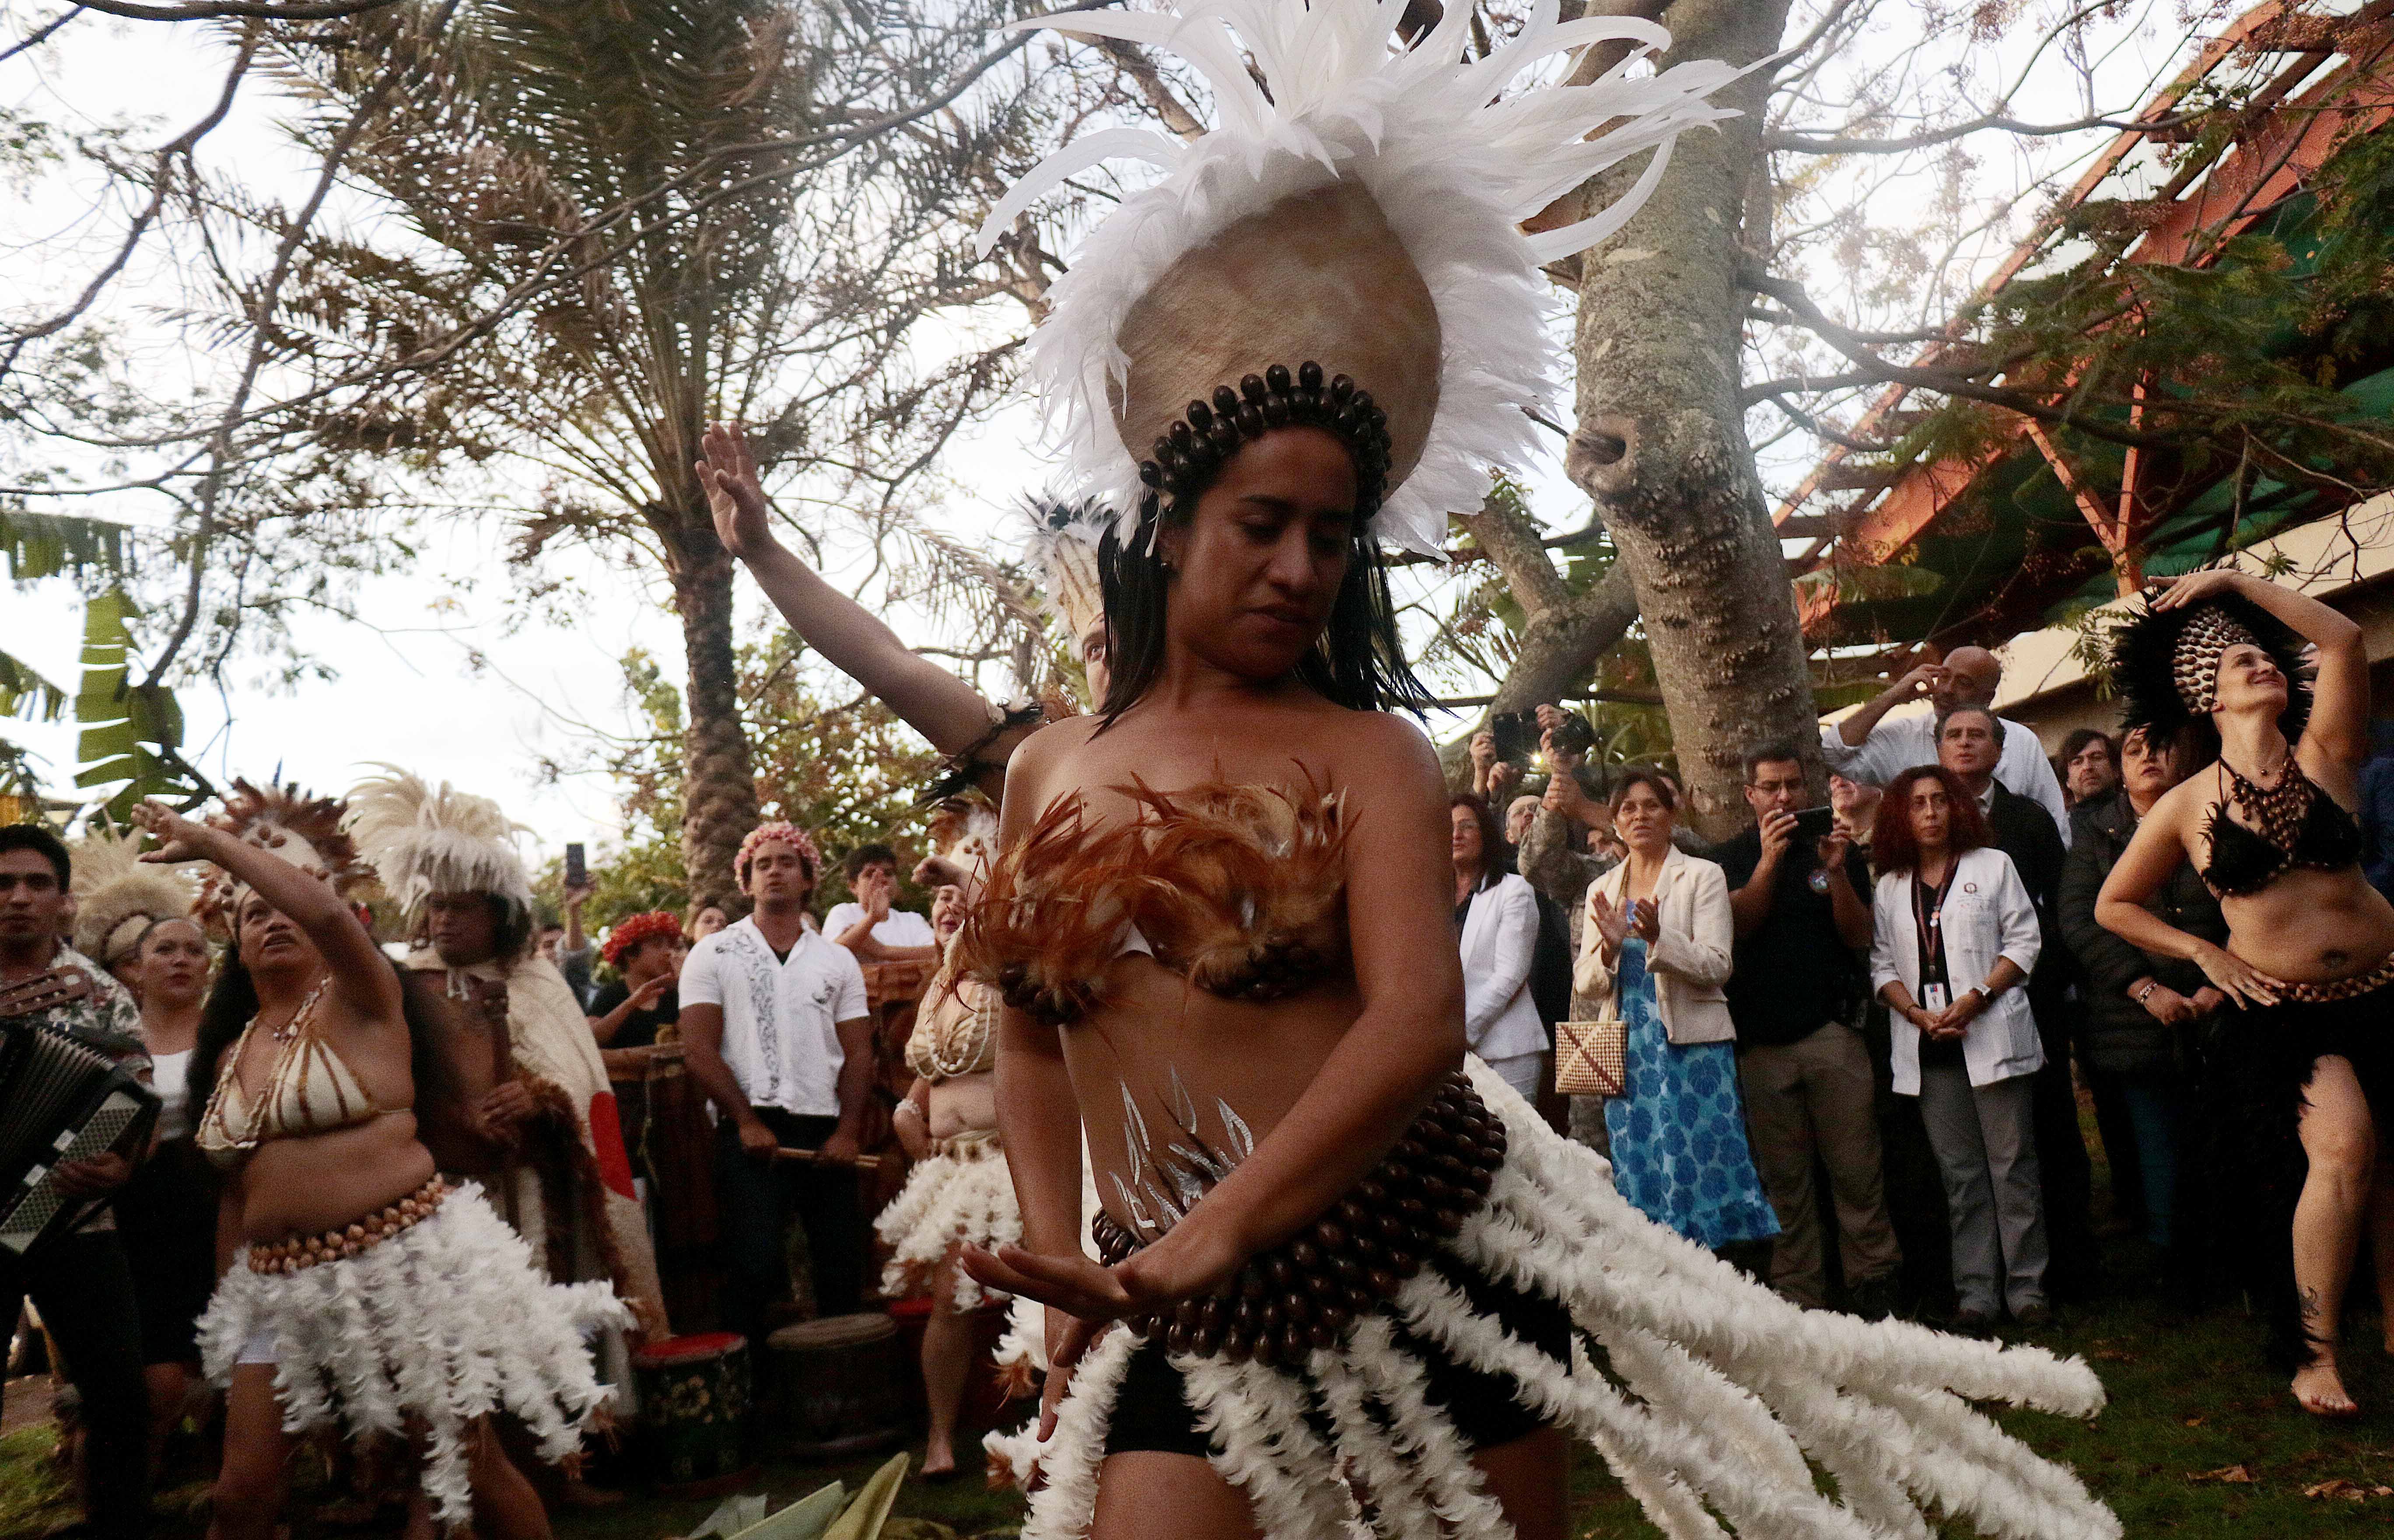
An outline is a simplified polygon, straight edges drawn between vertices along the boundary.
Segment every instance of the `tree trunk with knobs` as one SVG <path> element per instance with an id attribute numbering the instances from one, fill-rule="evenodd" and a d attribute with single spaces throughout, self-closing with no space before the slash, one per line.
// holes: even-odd
<path id="1" fill-rule="evenodd" d="M 1809 780 L 1822 785 L 1814 707 L 1795 599 L 1769 515 L 1739 397 L 1740 347 L 1746 296 L 1736 279 L 1751 185 L 1766 172 L 1760 139 L 1769 73 L 1756 71 L 1717 98 L 1746 115 L 1681 138 L 1657 192 L 1622 231 L 1584 257 L 1575 346 L 1579 424 L 1565 468 L 1595 500 L 1634 586 L 1692 808 L 1690 822 L 1708 837 L 1720 837 L 1743 824 L 1741 757 L 1754 743 L 1786 738 L 1801 748 Z M 1671 60 L 1717 57 L 1744 66 L 1779 47 L 1789 0 L 1678 0 L 1664 18 L 1675 39 Z M 1616 196 L 1643 167 L 1643 158 L 1608 176 L 1602 191 Z"/>
<path id="2" fill-rule="evenodd" d="M 682 850 L 691 908 L 713 904 L 736 916 L 745 914 L 748 902 L 739 890 L 733 868 L 740 844 L 759 820 L 750 748 L 741 723 L 732 631 L 733 559 L 717 538 L 704 508 L 695 517 L 653 519 L 665 544 L 677 610 L 682 625 L 687 667 Z"/>

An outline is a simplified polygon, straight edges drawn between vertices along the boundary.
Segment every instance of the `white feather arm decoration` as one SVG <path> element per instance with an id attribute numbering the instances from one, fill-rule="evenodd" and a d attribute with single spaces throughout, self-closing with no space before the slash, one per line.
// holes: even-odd
<path id="1" fill-rule="evenodd" d="M 1477 509 L 1493 467 L 1519 464 L 1531 449 L 1529 414 L 1549 405 L 1556 366 L 1539 265 L 1588 247 L 1618 230 L 1654 190 L 1677 134 L 1736 114 L 1705 99 L 1739 72 L 1720 61 L 1688 61 L 1656 73 L 1633 74 L 1671 41 L 1664 28 L 1626 18 L 1559 21 L 1557 0 L 1539 0 L 1518 34 L 1479 60 L 1465 60 L 1470 7 L 1450 5 L 1438 27 L 1408 49 L 1390 46 L 1405 0 L 1186 0 L 1171 10 L 1073 12 L 1015 24 L 1125 40 L 1174 52 L 1203 74 L 1214 91 L 1220 125 L 1191 143 L 1129 127 L 1097 132 L 1053 153 L 998 203 L 980 234 L 984 254 L 1024 210 L 1068 178 L 1107 160 L 1142 159 L 1166 173 L 1159 183 L 1131 196 L 1090 235 L 1049 295 L 1054 309 L 1033 337 L 1033 362 L 1052 418 L 1062 417 L 1075 478 L 1119 511 L 1139 507 L 1139 459 L 1155 426 L 1126 404 L 1132 360 L 1121 338 L 1134 309 L 1182 258 L 1288 199 L 1342 182 L 1366 191 L 1427 288 L 1438 323 L 1423 338 L 1435 352 L 1435 389 L 1417 434 L 1392 398 L 1405 392 L 1389 379 L 1360 379 L 1398 417 L 1396 471 L 1376 518 L 1381 539 L 1427 555 L 1440 552 L 1450 511 Z M 1590 177 L 1647 150 L 1653 155 L 1633 190 L 1590 217 L 1531 237 L 1519 226 Z M 1631 44 L 1630 56 L 1594 83 L 1510 89 L 1527 69 L 1559 52 L 1610 41 Z M 1356 372 L 1329 336 L 1317 360 L 1325 370 Z M 1197 383 L 1198 397 L 1236 378 Z"/>

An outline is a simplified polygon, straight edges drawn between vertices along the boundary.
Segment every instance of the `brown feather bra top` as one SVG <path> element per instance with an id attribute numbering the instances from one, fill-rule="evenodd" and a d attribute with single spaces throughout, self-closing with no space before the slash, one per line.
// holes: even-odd
<path id="1" fill-rule="evenodd" d="M 1008 1004 L 1051 1024 L 1072 1021 L 1100 1004 L 1104 970 L 1120 954 L 1142 951 L 1217 997 L 1262 1002 L 1292 996 L 1345 969 L 1342 796 L 1318 789 L 1213 783 L 1164 793 L 1136 781 L 1113 789 L 1137 803 L 1135 817 L 1118 825 L 1093 827 L 1077 794 L 1052 804 L 1028 836 L 1001 856 L 958 941 L 957 971 L 997 987 Z"/>

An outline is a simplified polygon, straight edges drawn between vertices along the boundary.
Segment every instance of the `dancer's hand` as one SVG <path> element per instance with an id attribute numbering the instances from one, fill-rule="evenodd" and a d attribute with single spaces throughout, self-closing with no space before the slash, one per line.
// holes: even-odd
<path id="1" fill-rule="evenodd" d="M 156 839 L 160 848 L 141 854 L 138 859 L 141 862 L 159 863 L 207 859 L 211 841 L 221 833 L 197 821 L 187 820 L 156 800 L 143 800 L 131 808 L 131 820 Z"/>
<path id="2" fill-rule="evenodd" d="M 2252 1005 L 2272 1006 L 2277 1003 L 2276 981 L 2225 949 L 2211 943 L 2202 943 L 2193 959 L 2215 986 L 2241 1009 Z"/>
<path id="3" fill-rule="evenodd" d="M 634 1010 L 646 1010 L 655 1006 L 665 992 L 676 987 L 678 976 L 669 973 L 661 975 L 645 982 L 632 990 L 627 1002 Z"/>
<path id="4" fill-rule="evenodd" d="M 1051 1307 L 1045 1310 L 1046 1348 L 1048 1365 L 1042 1391 L 1038 1437 L 1043 1442 L 1053 1436 L 1059 1409 L 1080 1361 L 1112 1328 L 1112 1323 L 1087 1321 Z"/>
<path id="5" fill-rule="evenodd" d="M 2159 591 L 2150 601 L 2152 610 L 2163 611 L 2194 605 L 2225 594 L 2240 591 L 2249 581 L 2245 574 L 2230 568 L 2212 568 L 2174 577 L 2162 577 L 2151 580 L 2149 586 Z"/>
<path id="6" fill-rule="evenodd" d="M 717 537 L 734 558 L 746 560 L 775 545 L 770 523 L 769 507 L 743 429 L 738 425 L 710 424 L 702 441 L 702 456 L 693 464 L 701 485 L 707 497 Z"/>
<path id="7" fill-rule="evenodd" d="M 1169 1307 L 1182 1300 L 1209 1293 L 1235 1275 L 1243 1257 L 1207 1239 L 1207 1227 L 1185 1223 L 1116 1266 L 1105 1267 L 1078 1250 L 1056 1257 L 1008 1244 L 993 1251 L 967 1244 L 959 1257 L 967 1273 L 986 1285 L 1028 1297 L 1087 1321 L 1106 1321 Z"/>

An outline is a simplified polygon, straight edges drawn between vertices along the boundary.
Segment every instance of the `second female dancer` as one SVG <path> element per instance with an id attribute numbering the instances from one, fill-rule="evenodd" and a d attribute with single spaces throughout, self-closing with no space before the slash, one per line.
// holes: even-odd
<path id="1" fill-rule="evenodd" d="M 1178 16 L 1091 11 L 1046 24 L 1179 48 L 1208 74 L 1232 125 L 1189 144 L 1141 141 L 1165 180 L 1124 200 L 1059 282 L 1034 352 L 1089 483 L 1135 516 L 1099 553 L 1114 654 L 1102 710 L 1033 734 L 1008 766 L 998 862 L 962 938 L 959 967 L 1002 992 L 997 1109 L 1025 1226 L 1023 1245 L 965 1253 L 974 1277 L 1049 1306 L 1052 1434 L 1025 1536 L 1562 1537 L 1568 1429 L 1593 1442 L 1668 1533 L 1838 1537 L 1917 1533 L 1931 1509 L 2021 1539 L 2117 1535 L 2118 1523 L 2072 1476 L 2001 1434 L 1965 1396 L 2091 1415 L 2102 1392 L 2083 1364 L 1794 1307 L 1628 1206 L 1594 1153 L 1554 1136 L 1523 1099 L 1465 1052 L 1443 780 L 1426 737 L 1386 709 L 1427 700 L 1401 653 L 1380 542 L 1438 551 L 1450 508 L 1478 506 L 1491 464 L 1518 459 L 1546 394 L 1537 265 L 1602 238 L 1636 204 L 1530 242 L 1517 224 L 1603 166 L 1719 114 L 1703 99 L 1730 72 L 1706 65 L 1490 103 L 1526 64 L 1613 29 L 1651 47 L 1662 40 L 1642 22 L 1558 25 L 1546 6 L 1495 56 L 1460 65 L 1471 16 L 1461 5 L 1407 52 L 1389 52 L 1390 5 L 1211 1 Z M 993 230 L 1097 154 L 1072 146 L 999 205 Z M 1078 1247 L 1083 1127 L 1098 1176 L 1099 1262 Z M 1234 22 L 1260 85 L 1222 31 Z"/>
<path id="2" fill-rule="evenodd" d="M 205 1008 L 190 1073 L 194 1095 L 208 1088 L 195 1142 L 227 1171 L 218 1231 L 219 1283 L 198 1330 L 204 1366 L 227 1395 L 224 1462 L 216 1489 L 211 1533 L 220 1540 L 273 1535 L 296 1436 L 337 1424 L 350 1439 L 405 1438 L 417 1444 L 429 1518 L 454 1528 L 474 1520 L 504 1540 L 536 1540 L 549 1532 L 538 1496 L 500 1450 L 486 1417 L 502 1409 L 524 1420 L 554 1460 L 570 1455 L 604 1395 L 583 1341 L 585 1330 L 629 1321 L 604 1284 L 546 1285 L 527 1249 L 471 1186 L 446 1188 L 418 1131 L 420 1104 L 446 1076 L 443 1031 L 404 990 L 401 978 L 337 888 L 369 875 L 339 824 L 339 803 L 239 783 L 217 825 L 189 822 L 153 802 L 136 809 L 135 819 L 161 843 L 144 861 L 207 861 L 218 869 L 203 902 L 229 928 L 232 945 Z"/>
<path id="3" fill-rule="evenodd" d="M 2191 961 L 2240 1008 L 2219 1018 L 2213 1081 L 2230 1103 L 2206 1120 L 2225 1145 L 2219 1168 L 2245 1189 L 2230 1206 L 2254 1222 L 2253 1244 L 2237 1248 L 2251 1262 L 2272 1321 L 2272 1356 L 2293 1374 L 2292 1391 L 2304 1410 L 2323 1417 L 2358 1415 L 2336 1367 L 2338 1324 L 2364 1218 L 2373 1218 L 2378 1290 L 2394 1302 L 2394 1191 L 2383 1169 L 2384 1119 L 2394 1111 L 2394 1049 L 2387 1035 L 2394 999 L 2394 909 L 2364 878 L 2354 804 L 2369 731 L 2369 665 L 2359 625 L 2314 599 L 2247 574 L 2215 569 L 2175 580 L 2115 639 L 2113 671 L 2130 704 L 2126 725 L 2172 746 L 2193 771 L 2152 806 L 2102 888 L 2094 911 L 2098 922 L 2145 951 Z M 2192 862 L 2217 899 L 2230 933 L 2225 947 L 2175 928 L 2142 907 L 2183 862 Z M 2316 680 L 2305 683 L 2304 644 L 2316 647 Z"/>

